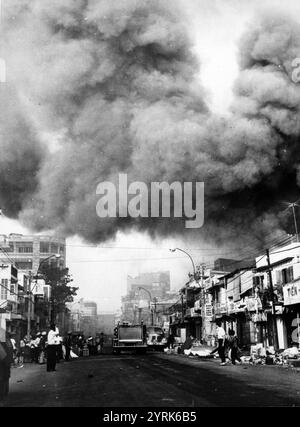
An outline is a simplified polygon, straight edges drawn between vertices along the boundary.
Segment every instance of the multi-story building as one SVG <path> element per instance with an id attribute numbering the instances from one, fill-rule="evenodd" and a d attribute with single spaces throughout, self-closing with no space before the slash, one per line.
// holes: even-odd
<path id="1" fill-rule="evenodd" d="M 34 332 L 40 329 L 45 329 L 49 321 L 50 301 L 51 290 L 50 286 L 46 285 L 44 280 L 35 277 L 42 262 L 48 258 L 47 264 L 65 268 L 66 252 L 65 239 L 51 236 L 31 236 L 19 234 L 0 235 L 0 249 L 1 247 L 0 262 L 4 265 L 9 263 L 16 272 L 17 280 L 15 284 L 10 283 L 11 291 L 13 286 L 16 287 L 14 291 L 7 294 L 10 299 L 7 306 L 6 315 L 7 325 L 8 331 L 24 335 L 26 331 L 28 314 L 29 312 L 30 320 L 30 330 Z M 6 290 L 2 283 L 1 292 L 3 297 Z M 3 277 L 6 284 L 9 279 Z M 15 322 L 10 322 L 12 318 Z"/>
<path id="2" fill-rule="evenodd" d="M 69 321 L 69 325 L 68 329 L 73 332 L 80 333 L 86 336 L 95 336 L 98 331 L 98 325 L 97 304 L 92 301 L 84 301 L 84 299 L 80 299 L 79 301 L 72 303 L 67 304 L 67 308 L 68 308 L 70 312 Z"/>
<path id="3" fill-rule="evenodd" d="M 237 333 L 241 347 L 248 348 L 257 344 L 267 347 L 272 346 L 283 349 L 293 345 L 300 345 L 300 247 L 298 242 L 281 245 L 272 249 L 268 258 L 266 254 L 258 256 L 254 261 L 250 261 L 248 266 L 234 260 L 222 260 L 217 266 L 227 267 L 228 271 L 204 270 L 201 281 L 191 278 L 180 291 L 180 300 L 169 309 L 171 330 L 178 334 L 178 330 L 185 329 L 185 335 L 190 334 L 210 345 L 215 345 L 215 325 L 217 320 L 221 321 L 226 331 L 232 329 Z M 235 267 L 230 269 L 230 265 Z"/>
<path id="4" fill-rule="evenodd" d="M 17 338 L 25 335 L 27 326 L 27 321 L 28 303 L 30 302 L 24 291 L 24 287 L 18 279 L 18 272 L 13 263 L 7 259 L 0 259 L 0 313 L 1 321 L 5 327 L 5 328 L 8 333 L 15 334 Z"/>
<path id="5" fill-rule="evenodd" d="M 127 295 L 122 297 L 122 320 L 132 323 L 138 323 L 142 320 L 146 325 L 158 324 L 165 321 L 158 314 L 157 308 L 159 305 L 162 309 L 165 301 L 167 306 L 168 299 L 172 298 L 170 291 L 170 272 L 164 271 L 165 272 L 143 273 L 136 277 L 127 276 Z"/>
<path id="6" fill-rule="evenodd" d="M 156 298 L 160 299 L 165 298 L 166 294 L 170 291 L 170 274 L 169 270 L 164 272 L 144 273 L 139 275 L 135 277 L 127 276 L 127 294 L 133 293 L 135 294 L 141 292 L 145 293 L 150 292 L 152 298 Z"/>
<path id="7" fill-rule="evenodd" d="M 27 235 L 17 234 L 11 234 L 7 236 L 2 236 L 2 238 L 5 242 L 4 250 L 12 261 L 14 262 L 19 271 L 29 272 L 30 271 L 34 274 L 36 274 L 41 262 L 52 255 L 57 255 L 57 257 L 53 257 L 48 261 L 50 265 L 60 266 L 60 267 L 65 268 L 66 264 L 66 244 L 65 239 L 52 236 Z"/>

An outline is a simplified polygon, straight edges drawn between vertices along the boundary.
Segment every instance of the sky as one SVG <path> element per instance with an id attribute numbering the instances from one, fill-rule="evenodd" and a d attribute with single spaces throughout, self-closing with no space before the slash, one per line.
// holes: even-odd
<path id="1" fill-rule="evenodd" d="M 187 280 L 187 274 L 192 271 L 190 260 L 182 253 L 170 253 L 169 248 L 179 247 L 184 248 L 190 252 L 196 264 L 204 262 L 210 266 L 213 259 L 223 255 L 232 255 L 232 249 L 213 246 L 209 241 L 203 242 L 189 242 L 183 237 L 179 240 L 170 239 L 154 242 L 145 234 L 136 232 L 126 233 L 120 231 L 114 241 L 108 241 L 96 247 L 75 236 L 67 239 L 67 263 L 74 280 L 73 285 L 80 287 L 78 296 L 88 300 L 97 301 L 99 313 L 116 311 L 121 305 L 121 296 L 126 294 L 126 279 L 128 275 L 135 276 L 142 272 L 161 271 L 171 271 L 171 290 L 178 290 Z M 185 0 L 184 4 L 191 23 L 190 30 L 195 45 L 194 49 L 201 62 L 201 76 L 199 80 L 209 93 L 209 102 L 211 110 L 224 114 L 228 112 L 232 98 L 232 87 L 239 70 L 236 56 L 238 40 L 255 13 L 269 8 L 276 9 L 283 8 L 300 17 L 300 6 L 297 1 L 291 0 L 285 2 L 274 0 L 252 0 L 251 2 L 242 0 Z M 30 234 L 31 230 L 24 228 L 22 224 L 0 216 L 0 234 L 18 233 Z"/>

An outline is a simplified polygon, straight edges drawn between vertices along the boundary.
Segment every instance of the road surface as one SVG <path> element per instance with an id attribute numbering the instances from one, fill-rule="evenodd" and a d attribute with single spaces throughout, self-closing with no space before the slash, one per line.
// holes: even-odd
<path id="1" fill-rule="evenodd" d="M 9 407 L 52 406 L 76 407 L 179 407 L 228 406 L 300 406 L 300 369 L 288 369 L 276 366 L 220 366 L 217 360 L 197 360 L 182 356 L 151 353 L 143 356 L 129 354 L 113 355 L 105 354 L 97 357 L 83 358 L 58 364 L 56 372 L 47 373 L 45 366 L 27 364 L 22 368 L 13 368 L 12 373 L 10 393 L 5 405 Z"/>

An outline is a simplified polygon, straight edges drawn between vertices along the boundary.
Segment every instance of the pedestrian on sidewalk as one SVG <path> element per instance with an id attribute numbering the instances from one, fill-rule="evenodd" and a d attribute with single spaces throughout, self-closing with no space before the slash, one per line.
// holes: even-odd
<path id="1" fill-rule="evenodd" d="M 16 341 L 11 333 L 10 335 L 9 333 L 9 338 L 11 345 L 13 353 L 13 365 L 16 366 L 17 364 L 17 346 Z"/>
<path id="2" fill-rule="evenodd" d="M 46 346 L 47 334 L 44 330 L 41 335 L 40 343 L 39 348 L 40 346 L 39 360 L 39 364 L 44 364 L 46 360 Z"/>
<path id="3" fill-rule="evenodd" d="M 173 331 L 170 331 L 167 341 L 167 347 L 170 351 L 174 349 L 175 337 L 172 332 Z"/>
<path id="4" fill-rule="evenodd" d="M 228 334 L 228 343 L 231 354 L 230 355 L 231 360 L 233 365 L 235 365 L 237 361 L 241 363 L 241 360 L 239 354 L 240 350 L 239 349 L 238 343 L 238 339 L 236 335 L 235 336 L 235 332 L 233 329 L 229 329 Z"/>
<path id="5" fill-rule="evenodd" d="M 41 344 L 40 346 L 41 340 L 41 333 L 39 332 L 38 331 L 35 339 L 35 343 L 34 356 L 35 363 L 39 363 L 39 359 L 41 351 Z"/>
<path id="6" fill-rule="evenodd" d="M 59 363 L 60 363 L 60 361 L 64 359 L 63 350 L 62 345 L 63 347 L 63 339 L 58 333 L 57 338 L 57 344 L 56 349 L 57 347 L 56 362 Z"/>
<path id="7" fill-rule="evenodd" d="M 73 345 L 72 337 L 72 333 L 73 332 L 69 331 L 67 337 L 66 337 L 64 342 L 66 351 L 65 360 L 68 361 L 70 360 L 70 353 L 72 349 L 72 343 Z"/>
<path id="8" fill-rule="evenodd" d="M 212 352 L 218 351 L 219 356 L 221 360 L 220 366 L 221 365 L 222 366 L 226 365 L 225 350 L 226 333 L 223 327 L 222 326 L 221 321 L 217 321 L 216 323 L 217 327 L 218 348 Z"/>
<path id="9" fill-rule="evenodd" d="M 48 345 L 47 346 L 47 372 L 52 372 L 56 370 L 57 347 L 58 342 L 57 338 L 58 336 L 58 331 L 54 323 L 52 323 L 50 327 L 50 330 L 48 334 L 47 341 Z"/>
<path id="10" fill-rule="evenodd" d="M 25 338 L 24 338 L 20 340 L 19 347 L 19 363 L 20 367 L 24 365 L 25 355 L 25 350 L 26 342 Z"/>

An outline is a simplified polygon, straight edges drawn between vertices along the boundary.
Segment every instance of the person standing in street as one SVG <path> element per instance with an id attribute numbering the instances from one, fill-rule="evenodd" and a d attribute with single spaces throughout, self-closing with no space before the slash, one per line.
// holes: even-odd
<path id="1" fill-rule="evenodd" d="M 104 342 L 104 333 L 102 332 L 101 331 L 99 343 L 100 349 L 100 354 L 103 354 Z"/>
<path id="2" fill-rule="evenodd" d="M 63 346 L 63 338 L 58 334 L 56 339 L 57 343 L 56 347 L 57 353 L 56 358 L 57 356 L 56 362 L 59 363 L 60 363 L 60 361 L 64 359 L 62 344 Z"/>
<path id="3" fill-rule="evenodd" d="M 221 361 L 220 365 L 222 366 L 226 365 L 225 351 L 225 347 L 226 333 L 220 321 L 218 321 L 216 322 L 217 328 L 217 332 L 218 346 L 217 350 Z"/>
<path id="4" fill-rule="evenodd" d="M 47 347 L 47 372 L 52 372 L 56 370 L 57 347 L 58 340 L 57 342 L 58 331 L 56 328 L 55 324 L 51 324 L 47 339 L 48 344 Z"/>
<path id="5" fill-rule="evenodd" d="M 238 339 L 236 335 L 235 336 L 235 332 L 233 329 L 229 329 L 228 334 L 229 335 L 228 340 L 229 347 L 231 351 L 231 360 L 233 365 L 235 365 L 237 360 L 240 364 L 241 362 L 241 360 L 239 354 Z"/>
<path id="6" fill-rule="evenodd" d="M 167 342 L 167 347 L 170 351 L 171 350 L 174 348 L 175 338 L 172 332 L 173 331 L 170 331 Z"/>
<path id="7" fill-rule="evenodd" d="M 34 358 L 35 363 L 39 363 L 39 359 L 41 351 L 41 345 L 40 347 L 41 338 L 41 334 L 42 333 L 38 332 L 37 333 L 35 340 Z"/>
<path id="8" fill-rule="evenodd" d="M 66 351 L 65 360 L 68 361 L 70 360 L 70 354 L 72 347 L 72 333 L 73 332 L 69 331 L 67 337 L 65 339 L 65 347 Z"/>
<path id="9" fill-rule="evenodd" d="M 16 341 L 13 337 L 12 334 L 9 334 L 9 339 L 12 347 L 13 353 L 13 363 L 15 367 L 17 364 L 17 346 Z"/>
<path id="10" fill-rule="evenodd" d="M 40 364 L 44 364 L 46 359 L 45 355 L 46 353 L 46 340 L 47 334 L 44 330 L 41 335 L 40 343 L 39 348 L 40 346 L 39 363 Z"/>
<path id="11" fill-rule="evenodd" d="M 24 338 L 20 340 L 19 347 L 19 363 L 20 367 L 23 366 L 25 358 L 25 353 L 26 339 Z"/>

